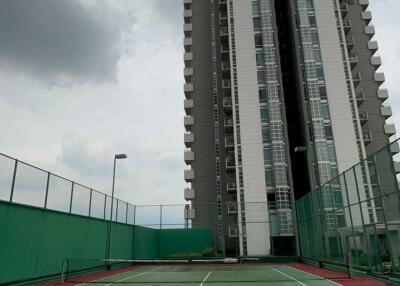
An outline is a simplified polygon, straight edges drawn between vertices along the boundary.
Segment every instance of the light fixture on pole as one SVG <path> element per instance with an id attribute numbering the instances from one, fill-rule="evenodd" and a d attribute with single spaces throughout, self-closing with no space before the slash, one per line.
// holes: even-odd
<path id="1" fill-rule="evenodd" d="M 112 186 L 111 206 L 110 217 L 109 223 L 108 234 L 107 241 L 108 239 L 107 255 L 107 259 L 110 259 L 111 249 L 111 233 L 112 223 L 113 211 L 114 195 L 115 177 L 116 165 L 116 161 L 122 159 L 126 159 L 128 155 L 124 154 L 116 154 L 114 157 L 113 177 Z"/>

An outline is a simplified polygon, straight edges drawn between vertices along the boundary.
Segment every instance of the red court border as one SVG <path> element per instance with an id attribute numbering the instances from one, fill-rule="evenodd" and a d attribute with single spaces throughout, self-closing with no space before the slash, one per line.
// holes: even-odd
<path id="1" fill-rule="evenodd" d="M 236 266 L 242 268 L 246 268 L 247 265 L 250 268 L 257 265 L 274 266 L 280 265 L 285 266 L 289 266 L 293 268 L 334 282 L 343 286 L 384 286 L 391 285 L 376 279 L 365 277 L 354 277 L 351 279 L 345 277 L 346 273 L 335 272 L 335 271 L 306 264 L 298 263 L 290 263 L 288 264 L 236 264 L 218 264 L 214 265 L 206 264 L 194 264 L 184 265 L 187 267 L 200 268 L 213 266 L 222 267 L 220 268 Z M 109 271 L 103 271 L 98 273 L 72 278 L 72 280 L 64 283 L 48 283 L 43 285 L 50 286 L 75 286 L 86 282 L 90 282 L 112 276 L 132 271 L 136 271 L 149 269 L 150 270 L 155 267 L 149 265 L 143 266 L 139 266 L 137 265 L 126 268 Z"/>
<path id="2" fill-rule="evenodd" d="M 286 264 L 286 265 L 305 272 L 330 280 L 344 286 L 384 286 L 391 285 L 382 281 L 375 279 L 367 277 L 354 277 L 351 279 L 345 277 L 348 273 L 344 273 L 336 272 L 331 270 L 310 265 L 306 264 L 296 263 Z"/>

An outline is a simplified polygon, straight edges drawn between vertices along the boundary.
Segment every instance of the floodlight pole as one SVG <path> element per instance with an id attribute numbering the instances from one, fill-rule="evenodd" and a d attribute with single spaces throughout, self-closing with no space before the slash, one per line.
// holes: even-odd
<path id="1" fill-rule="evenodd" d="M 112 225 L 113 209 L 115 182 L 116 162 L 117 159 L 126 159 L 128 155 L 124 154 L 118 154 L 114 156 L 113 176 L 112 187 L 111 206 L 110 218 L 109 221 L 108 233 L 107 242 L 108 240 L 107 253 L 107 259 L 110 259 L 111 249 L 111 235 Z"/>

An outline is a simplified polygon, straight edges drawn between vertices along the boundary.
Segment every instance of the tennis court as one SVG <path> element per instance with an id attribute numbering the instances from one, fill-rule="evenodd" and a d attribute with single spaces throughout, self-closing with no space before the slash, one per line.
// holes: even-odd
<path id="1" fill-rule="evenodd" d="M 149 286 L 154 285 L 196 285 L 200 286 L 213 285 L 225 286 L 232 285 L 254 286 L 259 285 L 276 285 L 280 286 L 287 285 L 322 285 L 343 285 L 326 278 L 305 272 L 289 265 L 248 264 L 216 265 L 172 265 L 150 266 L 136 266 L 122 271 L 72 278 L 65 284 L 74 285 L 101 285 L 105 286 L 114 285 L 145 285 Z"/>

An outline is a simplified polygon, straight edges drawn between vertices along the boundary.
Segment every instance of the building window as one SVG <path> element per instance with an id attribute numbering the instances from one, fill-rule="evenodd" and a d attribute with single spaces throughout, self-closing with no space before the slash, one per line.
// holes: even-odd
<path id="1" fill-rule="evenodd" d="M 266 103 L 267 101 L 267 94 L 266 89 L 260 89 L 259 92 L 259 99 L 260 103 Z"/>
<path id="2" fill-rule="evenodd" d="M 264 156 L 264 165 L 272 165 L 273 161 L 272 149 L 267 147 L 264 147 L 264 152 L 263 150 Z"/>
<path id="3" fill-rule="evenodd" d="M 321 104 L 321 108 L 322 116 L 324 120 L 330 120 L 329 109 L 327 104 Z"/>
<path id="4" fill-rule="evenodd" d="M 255 44 L 256 48 L 262 48 L 263 44 L 262 38 L 261 34 L 255 34 Z"/>
<path id="5" fill-rule="evenodd" d="M 253 15 L 260 15 L 261 11 L 260 10 L 260 6 L 259 2 L 253 2 L 252 5 L 252 11 Z"/>
<path id="6" fill-rule="evenodd" d="M 260 111 L 261 121 L 261 122 L 265 123 L 268 122 L 268 111 L 267 107 L 261 107 Z"/>
<path id="7" fill-rule="evenodd" d="M 257 66 L 264 66 L 264 54 L 261 52 L 257 52 L 256 56 L 256 60 Z"/>
<path id="8" fill-rule="evenodd" d="M 258 82 L 259 84 L 263 84 L 265 81 L 265 71 L 263 70 L 258 70 L 257 73 Z"/>
<path id="9" fill-rule="evenodd" d="M 333 134 L 332 127 L 329 125 L 325 125 L 324 127 L 325 131 L 325 135 L 327 140 L 333 140 Z"/>
<path id="10" fill-rule="evenodd" d="M 270 142 L 271 141 L 270 132 L 268 127 L 263 127 L 262 130 L 262 136 L 263 144 L 266 144 Z"/>
<path id="11" fill-rule="evenodd" d="M 325 86 L 320 86 L 319 88 L 319 92 L 321 100 L 326 100 L 327 98 L 327 92 Z"/>
<path id="12" fill-rule="evenodd" d="M 273 181 L 274 183 L 274 179 L 273 170 L 271 169 L 265 169 L 265 173 L 266 185 L 268 186 L 272 186 L 274 185 Z"/>
<path id="13" fill-rule="evenodd" d="M 259 17 L 255 17 L 257 18 L 253 18 L 253 23 L 254 31 L 261 31 L 261 18 Z"/>

